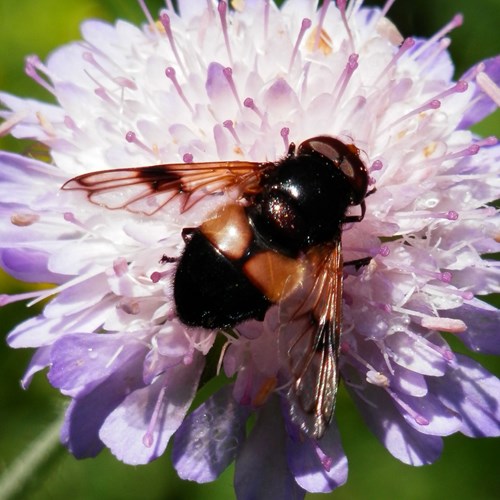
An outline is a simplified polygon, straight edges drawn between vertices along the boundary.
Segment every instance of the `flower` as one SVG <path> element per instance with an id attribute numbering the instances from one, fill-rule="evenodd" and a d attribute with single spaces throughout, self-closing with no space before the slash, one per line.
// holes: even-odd
<path id="1" fill-rule="evenodd" d="M 238 498 L 302 497 L 305 491 L 329 491 L 346 482 L 347 463 L 334 420 L 320 440 L 311 439 L 298 428 L 290 412 L 288 360 L 282 342 L 295 323 L 286 324 L 287 304 L 270 308 L 263 322 L 250 320 L 225 333 L 225 347 L 220 350 L 216 331 L 188 327 L 177 319 L 171 282 L 184 247 L 183 228 L 197 226 L 233 193 L 209 197 L 182 213 L 173 204 L 147 217 L 127 210 L 108 210 L 60 187 L 75 176 L 97 170 L 177 162 L 228 160 L 274 161 L 285 155 L 291 141 L 299 142 L 317 135 L 330 135 L 355 144 L 370 173 L 372 192 L 367 198 L 364 221 L 344 227 L 342 238 L 344 261 L 372 256 L 365 267 L 345 266 L 340 376 L 372 431 L 396 458 L 416 466 L 437 460 L 444 436 L 458 431 L 472 437 L 500 435 L 500 382 L 472 359 L 452 352 L 441 332 L 453 334 L 472 350 L 498 355 L 498 311 L 474 296 L 498 291 L 497 264 L 480 256 L 499 251 L 498 216 L 490 203 L 499 196 L 497 139 L 477 137 L 466 129 L 497 108 L 499 100 L 500 58 L 480 62 L 455 83 L 445 35 L 462 21 L 458 16 L 430 40 L 403 39 L 381 10 L 362 7 L 361 2 L 324 3 L 318 11 L 309 1 L 289 0 L 280 8 L 267 1 L 246 1 L 246 6 L 179 1 L 179 15 L 170 10 L 142 29 L 121 21 L 114 26 L 94 21 L 82 25 L 84 41 L 61 48 L 44 63 L 34 56 L 27 59 L 26 72 L 57 98 L 56 106 L 3 94 L 2 132 L 41 142 L 49 148 L 52 164 L 2 151 L 0 177 L 2 181 L 0 263 L 12 276 L 26 281 L 54 283 L 54 289 L 1 298 L 2 302 L 53 297 L 41 315 L 19 325 L 9 336 L 10 346 L 38 348 L 22 382 L 27 386 L 33 374 L 49 366 L 49 381 L 71 399 L 61 438 L 76 457 L 94 456 L 105 446 L 126 463 L 143 464 L 161 455 L 174 434 L 173 460 L 180 477 L 203 482 L 214 480 L 229 463 L 236 459 L 235 485 Z M 213 375 L 210 364 L 214 359 L 231 381 L 188 414 L 200 382 Z M 249 416 L 256 416 L 252 430 L 246 431 Z"/>

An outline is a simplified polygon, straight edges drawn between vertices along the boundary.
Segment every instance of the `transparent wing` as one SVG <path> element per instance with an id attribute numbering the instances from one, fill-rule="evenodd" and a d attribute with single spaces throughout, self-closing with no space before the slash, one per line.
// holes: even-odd
<path id="1" fill-rule="evenodd" d="M 78 190 L 86 192 L 89 201 L 112 210 L 125 209 L 131 212 L 150 215 L 157 212 L 175 199 L 181 199 L 181 211 L 185 211 L 206 196 L 223 192 L 231 188 L 238 188 L 241 195 L 250 193 L 257 190 L 262 172 L 274 164 L 240 161 L 167 164 L 130 168 L 98 171 L 81 175 L 70 180 L 62 186 L 63 191 Z"/>
<path id="2" fill-rule="evenodd" d="M 281 334 L 285 337 L 287 352 L 292 378 L 292 384 L 289 390 L 290 412 L 291 418 L 305 434 L 314 439 L 321 438 L 333 417 L 339 378 L 338 364 L 342 318 L 342 264 L 341 245 L 340 240 L 329 246 L 311 250 L 307 256 L 308 262 L 312 269 L 310 283 L 305 283 L 306 291 L 302 290 L 299 298 L 295 297 L 284 307 L 281 320 L 283 325 Z"/>

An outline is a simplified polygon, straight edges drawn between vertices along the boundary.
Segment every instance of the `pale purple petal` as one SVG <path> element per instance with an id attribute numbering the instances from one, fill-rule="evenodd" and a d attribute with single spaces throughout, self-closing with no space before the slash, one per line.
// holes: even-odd
<path id="1" fill-rule="evenodd" d="M 278 401 L 274 398 L 258 412 L 257 420 L 240 453 L 236 460 L 234 484 L 238 500 L 271 500 L 282 499 L 299 500 L 304 498 L 305 491 L 299 487 L 288 468 L 286 457 L 286 444 L 287 437 Z"/>
<path id="2" fill-rule="evenodd" d="M 147 463 L 161 455 L 164 451 L 170 438 L 180 425 L 188 410 L 196 391 L 200 375 L 204 365 L 204 359 L 199 355 L 194 358 L 192 365 L 181 365 L 173 368 L 151 385 L 132 391 L 107 417 L 103 423 L 99 433 L 101 439 L 116 457 L 126 463 L 135 465 Z M 153 429 L 148 427 L 153 423 Z"/>
<path id="3" fill-rule="evenodd" d="M 447 372 L 443 377 L 439 377 L 429 380 L 430 386 L 444 403 L 462 416 L 461 432 L 472 437 L 500 436 L 500 380 L 485 369 L 478 363 L 465 356 L 457 354 L 457 362 L 455 367 Z"/>
<path id="4" fill-rule="evenodd" d="M 452 318 L 462 320 L 467 326 L 467 330 L 462 333 L 458 333 L 457 337 L 461 339 L 467 347 L 473 351 L 481 352 L 485 354 L 500 354 L 499 330 L 500 326 L 500 311 L 487 303 L 477 300 L 465 303 L 459 308 L 446 311 L 446 316 Z"/>
<path id="5" fill-rule="evenodd" d="M 245 423 L 248 417 L 248 410 L 236 402 L 232 395 L 232 386 L 226 386 L 212 396 L 185 419 L 175 435 L 172 459 L 177 472 L 181 478 L 203 483 L 215 480 L 235 458 L 245 439 Z"/>
<path id="6" fill-rule="evenodd" d="M 92 390 L 121 367 L 128 364 L 130 359 L 144 355 L 145 347 L 139 339 L 133 338 L 126 334 L 75 334 L 64 336 L 53 345 L 51 353 L 51 367 L 47 377 L 53 386 L 58 388 L 65 394 L 80 398 Z"/>
<path id="7" fill-rule="evenodd" d="M 350 392 L 367 425 L 390 453 L 404 463 L 415 466 L 419 466 L 432 463 L 440 456 L 444 444 L 440 437 L 422 434 L 409 425 L 395 407 L 390 397 L 381 389 L 367 387 L 359 396 L 355 389 L 350 388 Z"/>
<path id="8" fill-rule="evenodd" d="M 342 448 L 339 431 L 335 422 L 333 422 L 321 440 L 317 442 L 297 434 L 289 436 L 286 447 L 289 467 L 297 482 L 304 490 L 317 493 L 327 493 L 340 486 L 346 482 L 348 469 L 347 459 Z"/>
<path id="9" fill-rule="evenodd" d="M 27 389 L 31 382 L 33 376 L 38 372 L 48 367 L 50 363 L 50 359 L 51 347 L 42 347 L 37 349 L 30 362 L 25 372 L 21 381 L 21 385 L 23 389 Z"/>
<path id="10" fill-rule="evenodd" d="M 142 386 L 141 361 L 140 357 L 121 367 L 89 393 L 80 398 L 73 399 L 65 415 L 65 421 L 61 436 L 62 441 L 77 458 L 86 458 L 95 456 L 100 452 L 104 445 L 99 435 L 100 430 L 109 415 L 123 400 L 127 395 Z"/>

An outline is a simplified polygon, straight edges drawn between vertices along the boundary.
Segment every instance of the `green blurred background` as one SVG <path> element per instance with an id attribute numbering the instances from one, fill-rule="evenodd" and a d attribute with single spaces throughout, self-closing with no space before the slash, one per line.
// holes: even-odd
<path id="1" fill-rule="evenodd" d="M 406 466 L 390 456 L 365 427 L 345 392 L 341 390 L 336 412 L 350 466 L 348 484 L 330 495 L 338 500 L 377 499 L 438 499 L 448 497 L 456 499 L 500 499 L 500 439 L 471 439 L 458 435 L 445 438 L 445 451 L 440 460 L 432 466 L 417 468 Z M 232 483 L 233 468 L 228 469 L 217 482 L 204 486 L 180 481 L 173 470 L 168 453 L 149 466 L 133 467 L 122 464 L 105 451 L 97 459 L 78 461 L 60 447 L 56 447 L 49 462 L 28 480 L 27 486 L 16 498 L 44 500 L 69 498 L 73 500 L 102 499 L 225 499 L 234 498 Z M 136 23 L 144 23 L 144 16 L 135 0 L 76 0 L 65 2 L 54 0 L 0 0 L 0 89 L 20 95 L 48 100 L 47 94 L 23 74 L 23 61 L 26 54 L 37 53 L 42 59 L 52 50 L 64 43 L 79 39 L 79 26 L 82 20 L 93 17 L 112 21 L 120 17 Z M 465 25 L 453 32 L 451 49 L 457 68 L 457 77 L 477 61 L 500 53 L 500 0 L 398 0 L 389 14 L 404 35 L 430 36 L 459 11 L 465 14 Z M 37 375 L 28 391 L 21 390 L 18 383 L 30 358 L 31 352 L 10 350 L 2 340 L 0 344 L 0 473 L 12 464 L 61 414 L 65 401 L 47 382 L 43 374 Z M 3 336 L 22 319 L 37 313 L 36 307 L 27 311 L 24 304 L 12 304 L 0 310 L 0 332 Z M 483 135 L 500 135 L 500 116 L 498 112 L 474 129 Z M 29 290 L 27 286 L 0 274 L 0 291 L 13 293 Z M 487 356 L 474 356 L 498 376 L 500 372 L 500 361 Z M 5 138 L 0 140 L 0 148 L 23 152 L 26 145 Z M 159 0 L 147 0 L 152 13 L 158 12 L 163 3 Z M 451 344 L 461 351 L 461 346 L 449 338 Z M 367 0 L 367 4 L 384 3 Z"/>

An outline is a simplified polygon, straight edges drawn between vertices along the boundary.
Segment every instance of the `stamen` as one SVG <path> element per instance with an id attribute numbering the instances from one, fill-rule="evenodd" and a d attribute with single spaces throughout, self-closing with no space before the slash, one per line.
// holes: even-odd
<path id="1" fill-rule="evenodd" d="M 369 363 L 360 356 L 355 350 L 350 347 L 350 345 L 345 342 L 341 345 L 342 354 L 346 354 L 358 362 L 366 371 L 366 378 L 367 382 L 371 383 L 380 387 L 388 387 L 390 384 L 388 377 L 384 374 L 377 370 Z"/>
<path id="2" fill-rule="evenodd" d="M 25 73 L 37 83 L 44 88 L 49 92 L 55 96 L 55 89 L 45 80 L 37 73 L 37 70 L 42 68 L 42 64 L 37 56 L 27 56 L 25 63 Z"/>
<path id="3" fill-rule="evenodd" d="M 167 67 L 165 71 L 165 75 L 171 80 L 179 96 L 188 108 L 192 114 L 194 114 L 194 110 L 191 104 L 186 97 L 182 89 L 177 80 L 176 75 L 175 69 L 172 67 Z"/>
<path id="4" fill-rule="evenodd" d="M 431 342 L 426 338 L 409 330 L 405 330 L 405 334 L 417 342 L 433 350 L 439 354 L 447 361 L 454 361 L 455 357 L 454 353 L 448 348 L 439 346 Z M 409 314 L 419 317 L 425 317 L 425 315 L 421 313 L 417 313 L 416 311 L 405 311 Z M 425 288 L 428 289 L 427 285 Z M 397 310 L 397 308 L 394 309 Z"/>
<path id="5" fill-rule="evenodd" d="M 38 290 L 36 291 L 11 295 L 7 294 L 0 294 L 0 308 L 11 303 L 22 301 L 30 299 L 37 299 L 45 297 L 46 293 L 46 290 Z"/>
<path id="6" fill-rule="evenodd" d="M 382 9 L 380 14 L 380 18 L 386 17 L 387 14 L 392 6 L 395 2 L 395 0 L 387 0 L 387 1 Z"/>
<path id="7" fill-rule="evenodd" d="M 233 66 L 233 61 L 230 43 L 229 44 L 229 39 L 227 25 L 227 5 L 225 0 L 220 0 L 218 4 L 218 11 L 221 22 L 225 44 L 229 59 L 230 65 Z"/>
<path id="8" fill-rule="evenodd" d="M 243 104 L 245 107 L 250 109 L 256 113 L 259 118 L 263 121 L 264 120 L 264 116 L 257 106 L 256 105 L 253 99 L 249 97 L 248 97 L 244 100 Z"/>
<path id="9" fill-rule="evenodd" d="M 170 18 L 166 12 L 163 12 L 160 16 L 160 20 L 164 28 L 176 61 L 184 75 L 186 75 L 185 69 L 178 52 L 173 35 L 171 27 Z"/>
<path id="10" fill-rule="evenodd" d="M 264 5 L 264 38 L 267 42 L 268 36 L 269 18 L 270 0 L 265 0 Z"/>
<path id="11" fill-rule="evenodd" d="M 241 142 L 234 127 L 233 121 L 231 120 L 224 120 L 223 125 L 230 133 L 238 145 L 242 143 Z"/>
<path id="12" fill-rule="evenodd" d="M 297 37 L 297 39 L 293 49 L 289 64 L 288 71 L 290 73 L 296 58 L 298 51 L 300 45 L 304 36 L 305 32 L 310 28 L 312 23 L 310 19 L 306 18 L 302 20 L 300 32 Z"/>
<path id="13" fill-rule="evenodd" d="M 4 136 L 10 133 L 13 128 L 18 124 L 21 123 L 28 114 L 27 110 L 21 110 L 23 111 L 18 111 L 10 115 L 4 122 L 0 124 L 0 137 Z"/>
<path id="14" fill-rule="evenodd" d="M 481 147 L 479 143 L 475 143 L 470 145 L 464 149 L 457 152 L 451 153 L 446 154 L 439 157 L 427 160 L 426 165 L 436 164 L 440 164 L 445 161 L 453 160 L 469 156 L 477 155 Z"/>
<path id="15" fill-rule="evenodd" d="M 114 106 L 117 104 L 115 100 L 109 95 L 107 91 L 104 87 L 100 86 L 94 90 L 94 93 L 104 101 Z"/>
<path id="16" fill-rule="evenodd" d="M 157 34 L 158 36 L 158 30 L 156 26 L 156 24 L 147 7 L 144 0 L 137 0 L 141 9 L 143 12 L 150 26 L 151 31 Z"/>
<path id="17" fill-rule="evenodd" d="M 132 131 L 128 131 L 125 136 L 127 142 L 134 144 L 138 146 L 145 151 L 153 155 L 155 155 L 154 154 L 153 150 L 136 137 L 138 136 Z"/>
<path id="18" fill-rule="evenodd" d="M 419 69 L 419 74 L 423 74 L 428 71 L 429 67 L 433 65 L 437 59 L 443 52 L 447 51 L 451 44 L 451 38 L 442 38 L 436 46 L 431 50 L 426 52 L 425 57 L 422 57 L 419 62 L 421 62 Z"/>
<path id="19" fill-rule="evenodd" d="M 93 54 L 89 51 L 85 51 L 82 55 L 82 58 L 97 69 L 111 81 L 123 88 L 127 88 L 131 90 L 137 90 L 137 86 L 131 79 L 124 77 L 119 76 L 115 77 L 108 72 L 104 67 L 97 62 Z"/>
<path id="20" fill-rule="evenodd" d="M 314 51 L 318 50 L 319 47 L 322 30 L 323 25 L 330 2 L 329 0 L 325 1 L 324 1 L 321 7 L 319 14 L 318 26 L 316 28 L 314 44 L 313 49 Z"/>
<path id="21" fill-rule="evenodd" d="M 344 26 L 348 35 L 351 49 L 354 53 L 355 48 L 354 43 L 354 41 L 351 30 L 349 26 L 346 14 L 346 8 L 347 0 L 337 0 L 337 8 L 339 9 Z M 325 0 L 324 4 L 329 4 L 329 2 Z"/>
<path id="22" fill-rule="evenodd" d="M 39 111 L 38 110 L 35 114 L 39 122 L 39 123 L 46 134 L 51 137 L 56 137 L 57 133 L 54 127 L 50 121 Z"/>
<path id="23" fill-rule="evenodd" d="M 496 105 L 500 107 L 500 89 L 492 79 L 484 72 L 479 72 L 476 77 L 476 81 L 481 89 L 494 101 Z"/>
<path id="24" fill-rule="evenodd" d="M 451 210 L 446 212 L 434 212 L 422 210 L 418 211 L 405 212 L 403 211 L 398 212 L 398 216 L 405 218 L 421 218 L 442 219 L 446 219 L 450 221 L 454 221 L 459 218 L 459 214 L 455 211 Z"/>
<path id="25" fill-rule="evenodd" d="M 476 143 L 479 147 L 483 147 L 494 146 L 498 144 L 499 140 L 496 136 L 491 136 L 484 138 L 481 140 L 476 142 Z"/>
<path id="26" fill-rule="evenodd" d="M 242 110 L 242 106 L 232 75 L 232 68 L 228 67 L 227 67 L 223 69 L 223 73 L 227 81 L 239 107 L 240 111 Z"/>
<path id="27" fill-rule="evenodd" d="M 439 109 L 441 106 L 441 102 L 438 100 L 432 100 L 404 115 L 384 128 L 382 132 L 386 132 L 395 126 L 412 117 L 420 114 L 426 111 Z"/>
<path id="28" fill-rule="evenodd" d="M 420 425 L 425 426 L 429 425 L 430 421 L 417 412 L 412 408 L 398 396 L 395 392 L 388 388 L 385 389 L 391 397 L 416 423 Z"/>
<path id="29" fill-rule="evenodd" d="M 447 24 L 439 31 L 432 37 L 419 47 L 412 55 L 413 58 L 416 59 L 425 51 L 431 46 L 450 32 L 454 29 L 460 27 L 463 23 L 463 14 L 458 14 L 453 17 L 451 21 Z"/>
<path id="30" fill-rule="evenodd" d="M 290 146 L 289 139 L 289 133 L 290 131 L 288 127 L 284 127 L 280 130 L 280 134 L 282 138 L 284 143 L 285 151 L 286 153 L 289 149 L 289 144 Z"/>
<path id="31" fill-rule="evenodd" d="M 408 38 L 404 40 L 404 41 L 397 52 L 376 79 L 374 84 L 377 84 L 383 78 L 388 76 L 391 69 L 396 66 L 397 61 L 411 48 L 415 45 L 415 40 L 412 38 Z"/>
<path id="32" fill-rule="evenodd" d="M 372 173 L 374 171 L 378 171 L 382 169 L 384 165 L 383 164 L 381 160 L 376 160 L 372 163 L 370 171 L 371 169 Z"/>
<path id="33" fill-rule="evenodd" d="M 446 294 L 454 295 L 459 297 L 465 300 L 473 300 L 474 296 L 473 292 L 466 290 L 453 289 L 448 287 L 446 290 Z M 425 291 L 433 295 L 443 296 L 443 288 L 430 284 L 426 284 L 424 287 Z"/>
<path id="34" fill-rule="evenodd" d="M 434 97 L 434 100 L 438 100 L 442 101 L 442 100 L 450 95 L 456 94 L 457 93 L 461 93 L 465 92 L 468 88 L 468 83 L 463 80 L 459 80 L 455 85 L 443 92 L 439 94 Z"/>
<path id="35" fill-rule="evenodd" d="M 164 395 L 166 390 L 165 385 L 160 389 L 153 413 L 150 420 L 147 431 L 143 437 L 143 444 L 149 449 L 154 443 L 154 430 L 156 426 L 160 412 L 163 402 Z"/>
<path id="36" fill-rule="evenodd" d="M 338 90 L 338 92 L 334 102 L 334 108 L 336 108 L 347 87 L 348 84 L 354 72 L 358 67 L 358 54 L 353 53 L 349 57 L 348 61 L 345 68 L 337 82 L 334 92 Z"/>

